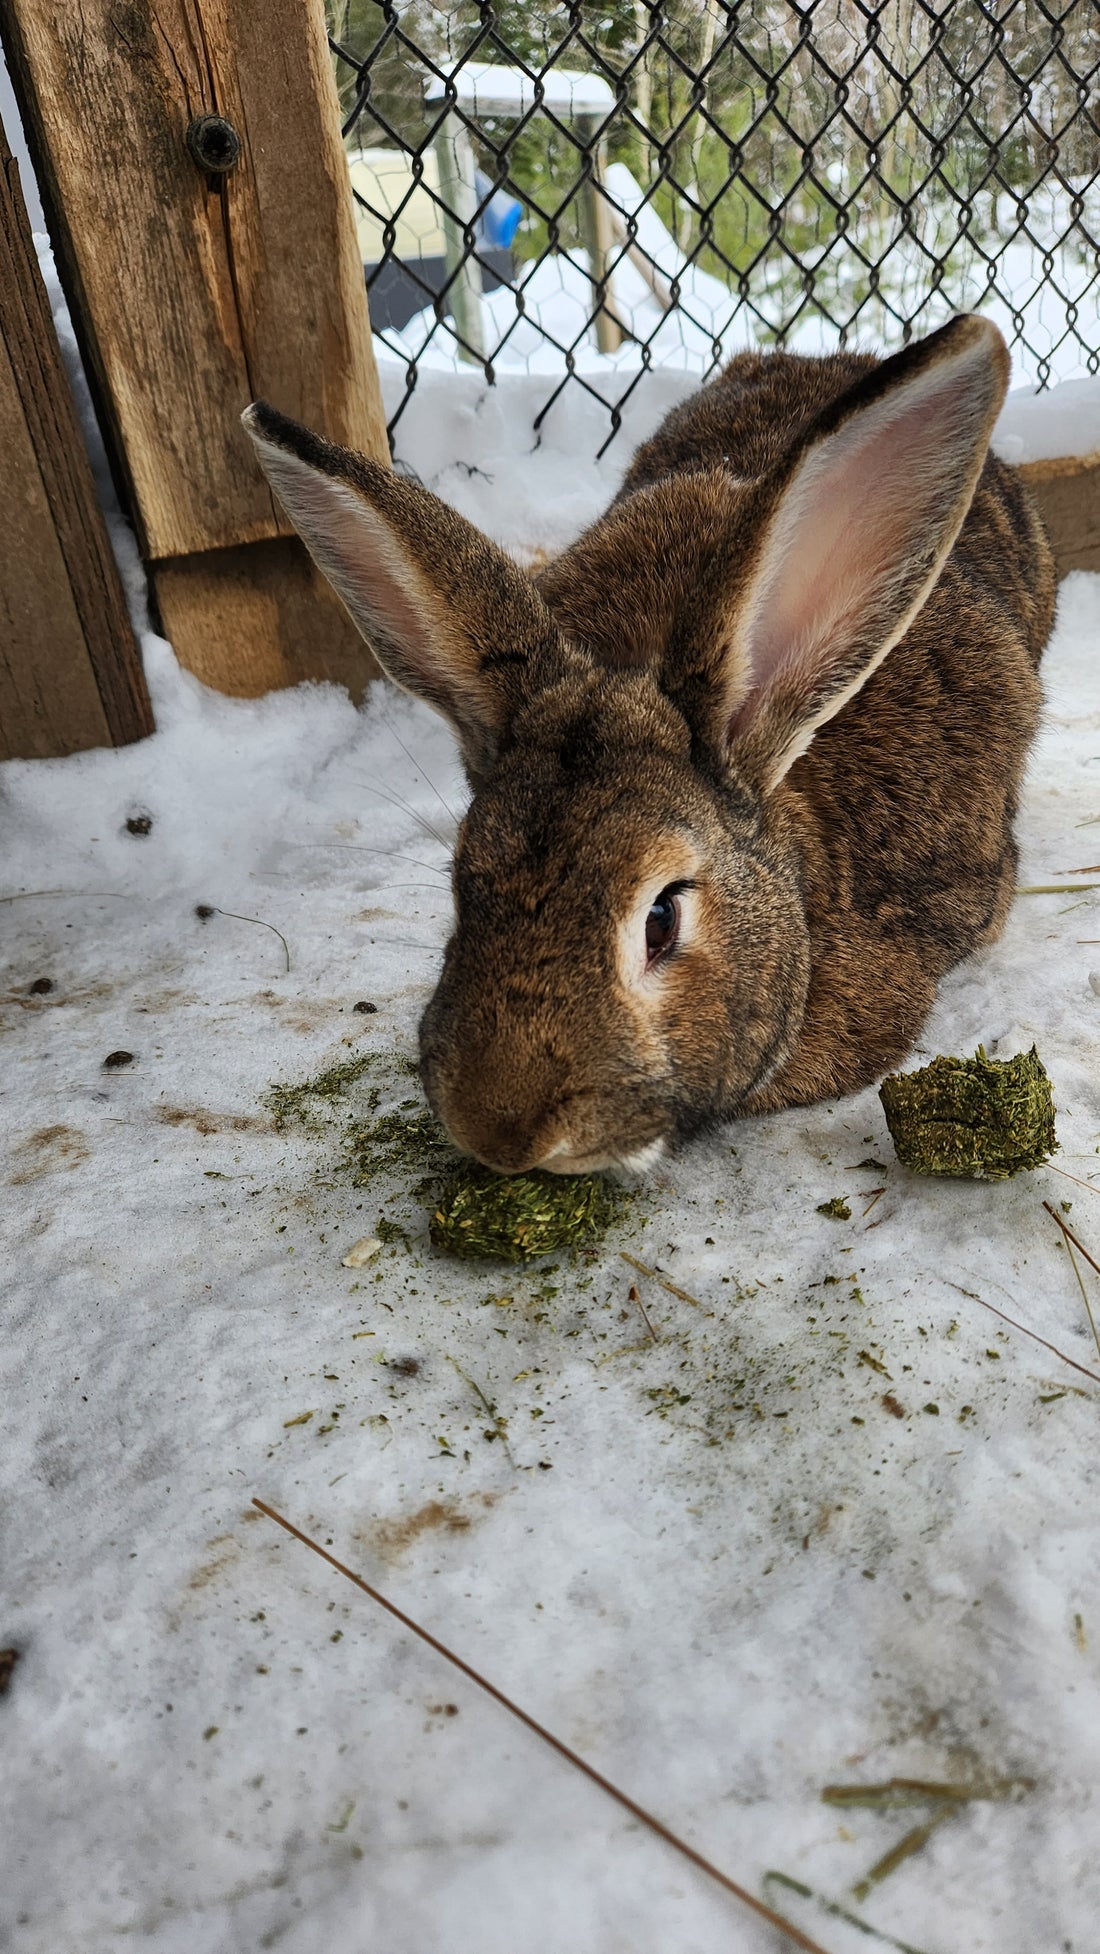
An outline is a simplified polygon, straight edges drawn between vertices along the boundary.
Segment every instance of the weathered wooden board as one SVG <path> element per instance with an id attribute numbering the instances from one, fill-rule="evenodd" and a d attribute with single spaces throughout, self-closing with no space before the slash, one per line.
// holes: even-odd
<path id="1" fill-rule="evenodd" d="M 79 427 L 27 221 L 17 168 L 0 128 L 0 496 L 0 759 L 50 757 L 101 744 L 120 744 L 152 732 L 152 716 L 126 604 Z"/>
<path id="2" fill-rule="evenodd" d="M 1041 509 L 1051 538 L 1059 577 L 1074 569 L 1100 571 L 1100 453 L 1085 456 L 1036 461 L 1022 465 L 1020 469 Z"/>
<path id="3" fill-rule="evenodd" d="M 239 426 L 240 411 L 259 394 L 339 441 L 388 456 L 321 0 L 11 0 L 0 0 L 0 18 L 24 115 L 41 164 L 45 199 L 63 277 L 147 559 L 160 560 L 287 533 Z M 200 171 L 187 146 L 187 129 L 203 113 L 225 117 L 241 137 L 241 158 L 231 174 L 217 179 Z"/>
<path id="4" fill-rule="evenodd" d="M 274 539 L 170 561 L 157 566 L 154 583 L 162 628 L 191 671 L 203 682 L 235 696 L 255 696 L 308 679 L 329 680 L 345 685 L 358 703 L 377 668 L 366 645 L 298 537 Z"/>

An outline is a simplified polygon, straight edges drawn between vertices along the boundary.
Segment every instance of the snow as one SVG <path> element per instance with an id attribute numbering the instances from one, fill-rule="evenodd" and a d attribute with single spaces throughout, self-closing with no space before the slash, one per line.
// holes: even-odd
<path id="1" fill-rule="evenodd" d="M 1100 1720 L 1095 1346 L 1045 1197 L 1096 1245 L 1096 1202 L 1052 1167 L 1002 1186 L 922 1184 L 894 1164 L 875 1093 L 726 1129 L 651 1178 L 595 1263 L 521 1274 L 438 1259 L 408 1170 L 360 1189 L 341 1171 L 347 1122 L 416 1095 L 407 1060 L 448 928 L 447 849 L 463 794 L 450 734 L 434 716 L 380 686 L 360 713 L 338 689 L 316 685 L 246 703 L 206 693 L 148 630 L 143 641 L 159 731 L 138 747 L 0 768 L 5 854 L 0 906 L 5 1290 L 2 1645 L 21 1650 L 2 1717 L 0 1942 L 20 1954 L 240 1954 L 242 1950 L 577 1954 L 772 1954 L 780 1942 L 249 1504 L 257 1493 L 319 1538 L 753 1892 L 765 1892 L 833 1954 L 902 1942 L 931 1954 L 1088 1954 L 1099 1908 L 1094 1769 Z M 541 379 L 422 374 L 398 449 L 433 485 L 520 554 L 559 545 L 608 498 L 631 448 L 684 382 L 652 375 L 605 460 L 589 460 L 605 410 L 577 389 L 529 433 Z M 921 1051 L 1039 1048 L 1054 1080 L 1064 1171 L 1100 1185 L 1100 897 L 1021 896 L 1002 942 L 945 982 Z M 1095 858 L 1100 806 L 1100 578 L 1068 578 L 1046 667 L 1048 706 L 1020 814 L 1023 883 L 1068 882 Z M 850 1888 L 928 1812 L 831 1808 L 824 1786 L 898 1777 L 967 1784 L 1027 1779 L 1016 1797 L 966 1805 L 859 1904 Z M 274 1125 L 265 1092 L 366 1052 L 374 1066 L 315 1130 Z M 409 1230 L 357 1270 L 344 1262 L 383 1214 Z M 766 1876 L 773 1869 L 872 1923 L 877 1941 Z M 622 1262 L 620 1249 L 665 1273 L 692 1304 Z M 979 1298 L 1058 1347 L 1081 1371 L 991 1313 Z M 629 1294 L 635 1281 L 658 1335 L 652 1341 Z M 850 1223 L 816 1211 L 843 1193 Z"/>
<path id="2" fill-rule="evenodd" d="M 999 327 L 1013 351 L 1014 371 L 1030 390 L 1068 382 L 1095 383 L 1087 396 L 1096 408 L 1095 354 L 1090 353 L 1097 310 L 1096 271 L 1068 217 L 1069 192 L 1041 185 L 1031 198 L 1026 229 L 1014 216 L 1004 235 L 995 219 L 972 248 L 944 236 L 860 237 L 854 250 L 839 233 L 801 261 L 826 296 L 819 311 L 807 296 L 793 312 L 786 261 L 766 258 L 754 268 L 752 298 L 744 300 L 725 283 L 686 258 L 628 167 L 612 163 L 603 174 L 609 197 L 606 213 L 615 241 L 606 259 L 611 307 L 627 335 L 614 353 L 600 352 L 592 319 L 595 283 L 586 252 L 564 250 L 516 267 L 515 280 L 482 297 L 482 340 L 493 371 L 551 376 L 558 387 L 573 373 L 614 405 L 630 385 L 647 384 L 652 371 L 679 372 L 700 381 L 744 346 L 781 341 L 790 352 L 815 355 L 835 350 L 840 336 L 833 319 L 847 322 L 848 346 L 872 351 L 898 340 L 898 321 L 904 319 L 919 336 L 964 310 L 980 311 Z M 431 305 L 378 337 L 379 350 L 405 367 L 462 372 L 467 363 L 448 319 L 439 320 Z M 930 281 L 930 259 L 950 245 L 950 280 Z M 1076 193 L 1100 222 L 1095 186 L 1077 186 Z M 869 263 L 876 262 L 877 288 L 867 289 Z M 625 213 L 634 219 L 635 237 L 628 239 Z"/>
<path id="3" fill-rule="evenodd" d="M 1100 457 L 1100 378 L 1064 382 L 1044 393 L 1028 389 L 1014 390 L 1007 399 L 996 429 L 995 443 L 998 453 L 1011 464 L 1063 457 Z"/>
<path id="4" fill-rule="evenodd" d="M 574 386 L 561 393 L 556 379 L 539 373 L 504 372 L 496 384 L 488 386 L 480 370 L 441 371 L 424 367 L 397 423 L 396 453 L 437 493 L 453 502 L 517 556 L 528 559 L 563 548 L 599 514 L 616 491 L 631 452 L 698 383 L 685 372 L 670 367 L 649 372 L 622 404 L 620 431 L 608 446 L 608 403 L 616 389 L 594 369 L 584 389 Z M 1051 457 L 1092 456 L 1100 451 L 1100 379 L 1065 382 L 1040 393 L 1021 386 L 1010 392 L 994 432 L 993 447 L 1007 461 L 1018 463 Z M 404 370 L 380 350 L 379 370 L 386 413 L 392 417 L 404 398 Z"/>

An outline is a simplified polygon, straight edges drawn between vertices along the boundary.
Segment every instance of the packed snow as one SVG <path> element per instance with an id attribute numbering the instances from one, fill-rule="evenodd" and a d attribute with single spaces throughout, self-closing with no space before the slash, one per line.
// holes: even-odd
<path id="1" fill-rule="evenodd" d="M 1020 895 L 1001 943 L 946 981 L 919 1053 L 1039 1049 L 1054 1082 L 1062 1151 L 1050 1167 L 1000 1186 L 920 1182 L 895 1163 L 876 1092 L 723 1130 L 645 1181 L 597 1257 L 517 1271 L 447 1262 L 431 1249 L 419 1169 L 396 1162 L 363 1187 L 347 1171 L 350 1130 L 420 1100 L 409 1064 L 448 925 L 447 855 L 465 790 L 443 722 L 380 684 L 359 712 L 332 686 L 236 702 L 203 690 L 148 629 L 142 638 L 159 731 L 137 747 L 0 768 L 5 1322 L 2 1647 L 20 1655 L 2 1698 L 0 1942 L 18 1954 L 243 1954 L 244 1950 L 574 1954 L 772 1954 L 784 1944 L 249 1503 L 258 1494 L 346 1560 L 653 1812 L 834 1954 L 883 1946 L 939 1954 L 1092 1954 L 1100 1902 L 1095 1785 L 1100 1702 L 1096 1431 L 1100 1357 L 1046 1198 L 1096 1250 L 1100 1231 L 1100 898 L 1091 888 L 1100 816 L 1100 578 L 1068 578 L 1046 667 L 1047 710 L 1021 810 L 1022 883 L 1072 892 Z M 537 378 L 425 375 L 400 425 L 399 456 L 519 555 L 560 547 L 610 496 L 631 448 L 676 396 L 684 376 L 649 376 L 618 443 L 592 462 L 603 407 L 576 389 L 530 434 Z M 852 1890 L 940 1806 L 880 1790 L 897 1778 L 951 1786 L 958 1807 L 860 1899 Z M 363 1076 L 280 1127 L 268 1093 L 369 1054 Z M 869 1806 L 822 1801 L 828 1786 L 880 1787 Z M 355 1242 L 382 1237 L 364 1267 L 344 1266 Z"/>

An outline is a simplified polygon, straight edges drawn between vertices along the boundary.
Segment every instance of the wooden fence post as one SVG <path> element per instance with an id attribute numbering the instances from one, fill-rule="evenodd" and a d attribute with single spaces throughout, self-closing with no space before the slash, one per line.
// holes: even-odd
<path id="1" fill-rule="evenodd" d="M 16 165 L 0 127 L 0 647 L 0 759 L 54 757 L 96 745 L 126 743 L 152 732 L 152 718 L 137 646 L 55 334 L 49 302 L 32 241 Z"/>
<path id="2" fill-rule="evenodd" d="M 1076 569 L 1100 571 L 1100 452 L 1084 456 L 1039 460 L 1019 465 L 1021 473 L 1038 503 L 1050 535 L 1059 578 Z"/>
<path id="3" fill-rule="evenodd" d="M 0 25 L 29 137 L 33 143 L 59 266 L 119 477 L 136 525 L 166 633 L 187 667 L 222 690 L 251 695 L 310 676 L 341 679 L 359 694 L 375 668 L 366 648 L 273 502 L 238 421 L 244 405 L 259 395 L 336 440 L 389 459 L 322 0 L 0 0 Z"/>

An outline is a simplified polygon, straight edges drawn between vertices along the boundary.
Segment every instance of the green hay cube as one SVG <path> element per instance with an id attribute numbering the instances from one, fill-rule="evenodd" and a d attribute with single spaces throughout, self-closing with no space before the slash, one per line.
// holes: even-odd
<path id="1" fill-rule="evenodd" d="M 888 1076 L 880 1086 L 880 1097 L 899 1161 L 917 1173 L 997 1181 L 1043 1164 L 1057 1148 L 1051 1085 L 1036 1049 L 1004 1061 L 989 1059 L 981 1046 L 973 1060 L 939 1056 L 917 1072 Z"/>
<path id="2" fill-rule="evenodd" d="M 447 1176 L 429 1226 L 431 1241 L 441 1251 L 466 1259 L 497 1259 L 519 1264 L 552 1252 L 591 1245 L 602 1236 L 615 1213 L 621 1197 L 598 1176 L 556 1176 L 539 1172 L 503 1177 L 473 1163 L 465 1163 Z"/>

